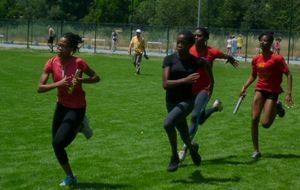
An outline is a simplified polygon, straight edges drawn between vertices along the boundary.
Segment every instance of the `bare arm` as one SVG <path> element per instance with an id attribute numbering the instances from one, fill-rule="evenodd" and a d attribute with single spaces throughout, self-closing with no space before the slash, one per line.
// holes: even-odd
<path id="1" fill-rule="evenodd" d="M 292 106 L 293 105 L 292 92 L 292 84 L 293 78 L 292 80 L 292 75 L 289 71 L 286 75 L 287 77 L 287 94 L 285 98 L 285 101 L 288 106 Z"/>
<path id="2" fill-rule="evenodd" d="M 43 72 L 40 79 L 38 86 L 38 88 L 37 92 L 40 93 L 46 92 L 51 90 L 60 86 L 67 86 L 70 84 L 67 81 L 68 78 L 71 78 L 65 76 L 62 80 L 55 82 L 47 84 L 47 82 L 49 78 L 49 73 Z"/>
<path id="3" fill-rule="evenodd" d="M 190 74 L 190 75 L 184 78 L 179 79 L 175 80 L 169 80 L 170 72 L 170 67 L 165 67 L 163 71 L 163 88 L 165 89 L 172 88 L 181 84 L 188 83 L 192 83 L 197 82 L 195 81 L 199 78 L 199 74 L 197 73 Z"/>
<path id="4" fill-rule="evenodd" d="M 88 78 L 77 78 L 78 81 L 82 83 L 96 83 L 100 81 L 100 76 L 93 70 L 89 68 L 90 69 L 87 69 L 84 73 L 90 77 Z"/>
<path id="5" fill-rule="evenodd" d="M 212 68 L 208 62 L 206 62 L 205 65 L 206 72 L 208 73 L 211 83 L 210 84 L 207 88 L 207 92 L 208 91 L 210 96 L 212 95 L 214 86 L 214 78 L 212 70 Z"/>
<path id="6" fill-rule="evenodd" d="M 246 93 L 247 89 L 253 82 L 253 80 L 254 82 L 257 76 L 256 74 L 252 73 L 251 74 L 246 82 L 243 86 L 240 93 L 240 96 L 244 96 Z"/>
<path id="7" fill-rule="evenodd" d="M 131 51 L 133 43 L 132 44 L 132 40 L 131 40 L 129 45 L 128 52 L 131 56 Z"/>

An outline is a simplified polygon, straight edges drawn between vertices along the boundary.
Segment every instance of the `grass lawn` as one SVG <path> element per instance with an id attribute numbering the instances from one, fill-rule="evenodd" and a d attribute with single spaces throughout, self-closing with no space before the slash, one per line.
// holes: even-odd
<path id="1" fill-rule="evenodd" d="M 81 133 L 67 149 L 71 165 L 80 183 L 71 189 L 117 189 L 126 190 L 139 189 L 159 190 L 170 189 L 174 190 L 193 189 L 228 189 L 232 190 L 259 189 L 269 190 L 280 189 L 300 189 L 300 128 L 299 124 L 300 118 L 299 96 L 300 70 L 299 66 L 290 65 L 294 78 L 294 89 L 293 94 L 296 107 L 286 110 L 286 116 L 276 120 L 270 129 L 260 128 L 260 144 L 263 157 L 257 162 L 251 161 L 252 146 L 250 132 L 250 106 L 253 95 L 254 85 L 248 90 L 248 94 L 237 115 L 232 114 L 240 90 L 243 84 L 248 77 L 250 69 L 250 63 L 242 63 L 238 69 L 234 69 L 231 65 L 223 62 L 215 62 L 214 71 L 216 83 L 214 92 L 209 107 L 217 97 L 222 100 L 224 105 L 223 112 L 215 113 L 199 130 L 195 140 L 200 144 L 200 151 L 203 158 L 202 166 L 198 167 L 194 166 L 189 156 L 181 165 L 177 172 L 171 173 L 166 171 L 170 155 L 170 149 L 166 134 L 162 126 L 166 111 L 164 99 L 165 93 L 161 85 L 162 67 L 162 58 L 151 57 L 143 62 L 141 76 L 135 76 L 130 56 L 91 54 L 78 54 L 83 58 L 101 75 L 102 79 L 100 83 L 83 85 L 86 91 L 88 104 L 87 113 L 95 135 L 87 141 Z M 0 49 L 1 62 L 0 77 L 0 117 L 2 121 L 0 128 L 0 142 L 1 146 L 0 155 L 0 189 L 16 189 L 43 190 L 64 189 L 58 185 L 65 176 L 54 155 L 51 144 L 51 125 L 56 99 L 56 90 L 41 94 L 36 92 L 38 82 L 43 66 L 48 58 L 54 55 L 44 51 L 28 50 Z M 286 90 L 286 77 L 282 85 Z M 179 148 L 183 144 L 178 137 Z M 283 100 L 286 95 L 282 94 L 279 99 Z"/>

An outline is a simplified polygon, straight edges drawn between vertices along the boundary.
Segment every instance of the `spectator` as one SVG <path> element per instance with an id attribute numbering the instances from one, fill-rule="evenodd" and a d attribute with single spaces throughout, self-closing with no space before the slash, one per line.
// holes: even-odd
<path id="1" fill-rule="evenodd" d="M 113 31 L 111 36 L 112 40 L 112 51 L 115 52 L 117 48 L 118 39 L 118 35 L 116 31 Z"/>
<path id="2" fill-rule="evenodd" d="M 281 40 L 283 40 L 279 37 L 275 39 L 274 50 L 274 51 L 276 54 L 280 54 L 281 46 Z"/>
<path id="3" fill-rule="evenodd" d="M 53 49 L 54 45 L 53 45 L 55 37 L 55 32 L 52 26 L 48 25 L 48 38 L 47 43 L 50 49 L 50 52 L 53 52 Z"/>
<path id="4" fill-rule="evenodd" d="M 146 59 L 148 58 L 146 52 L 145 45 L 145 41 L 143 37 L 141 35 L 141 31 L 142 30 L 138 29 L 136 31 L 136 36 L 134 36 L 131 40 L 130 44 L 129 45 L 128 53 L 131 55 L 132 48 L 134 49 L 133 62 L 133 66 L 134 64 L 136 74 L 138 74 L 139 76 L 141 69 L 141 64 L 143 53 Z"/>
<path id="5" fill-rule="evenodd" d="M 239 34 L 237 38 L 237 56 L 238 58 L 242 58 L 241 53 L 241 52 L 243 45 L 243 38 L 241 34 Z"/>

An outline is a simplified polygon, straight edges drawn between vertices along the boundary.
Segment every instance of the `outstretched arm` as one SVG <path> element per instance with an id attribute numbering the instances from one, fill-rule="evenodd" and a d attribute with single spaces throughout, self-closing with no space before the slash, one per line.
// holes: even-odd
<path id="1" fill-rule="evenodd" d="M 224 53 L 223 58 L 228 60 L 225 62 L 228 63 L 228 62 L 234 67 L 240 66 L 239 65 L 239 61 L 234 58 L 234 57 L 230 55 L 225 54 Z"/>

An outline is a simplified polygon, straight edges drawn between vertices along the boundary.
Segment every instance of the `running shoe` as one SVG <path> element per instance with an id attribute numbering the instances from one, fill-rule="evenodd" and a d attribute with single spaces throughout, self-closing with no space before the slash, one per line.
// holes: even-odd
<path id="1" fill-rule="evenodd" d="M 252 157 L 254 160 L 258 160 L 261 156 L 261 153 L 259 151 L 255 151 L 252 155 Z"/>
<path id="2" fill-rule="evenodd" d="M 77 182 L 77 178 L 74 176 L 66 176 L 66 177 L 60 184 L 60 186 L 68 186 L 75 185 Z"/>
<path id="3" fill-rule="evenodd" d="M 180 161 L 184 161 L 186 157 L 187 153 L 187 147 L 183 147 L 183 149 L 178 152 L 178 156 Z"/>
<path id="4" fill-rule="evenodd" d="M 217 109 L 220 113 L 223 109 L 223 105 L 221 101 L 217 99 L 218 100 L 215 100 L 214 104 L 213 102 L 213 107 L 217 108 Z"/>
<path id="5" fill-rule="evenodd" d="M 193 144 L 192 147 L 191 151 L 190 149 L 190 153 L 193 163 L 197 166 L 199 166 L 201 163 L 202 159 L 199 153 L 198 154 L 199 145 L 197 144 Z"/>
<path id="6" fill-rule="evenodd" d="M 167 169 L 169 172 L 173 172 L 177 170 L 179 166 L 180 161 L 178 157 L 178 155 L 174 155 L 172 156 L 171 157 L 170 162 Z"/>
<path id="7" fill-rule="evenodd" d="M 282 118 L 283 116 L 284 118 L 285 112 L 285 111 L 281 102 L 280 101 L 278 102 L 276 108 L 277 106 L 277 115 Z"/>

